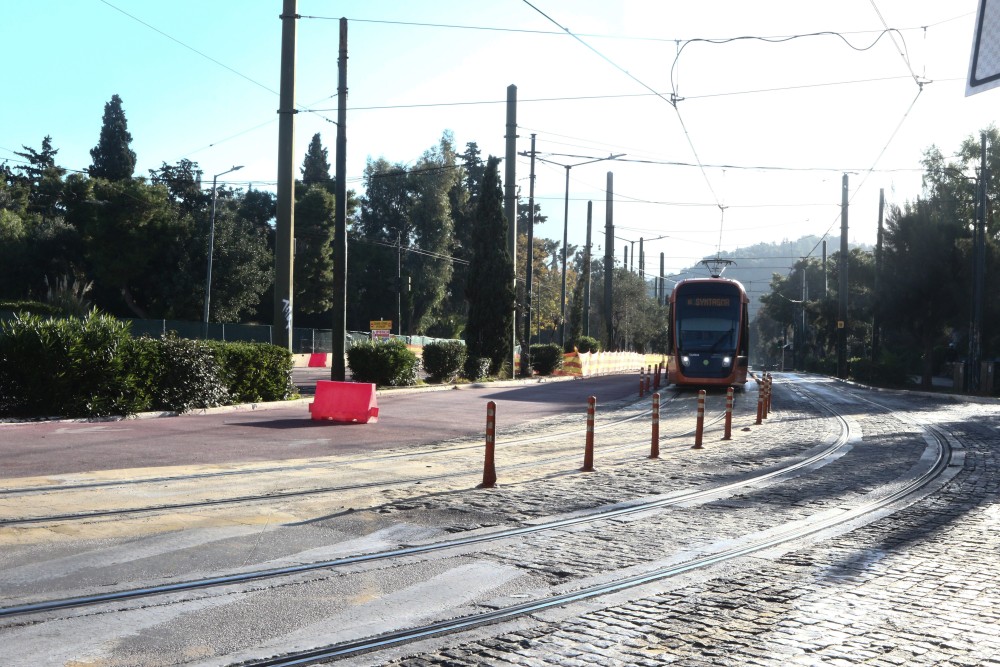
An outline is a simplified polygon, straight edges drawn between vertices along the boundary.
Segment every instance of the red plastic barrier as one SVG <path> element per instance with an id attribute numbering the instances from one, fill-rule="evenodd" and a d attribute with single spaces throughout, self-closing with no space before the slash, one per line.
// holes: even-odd
<path id="1" fill-rule="evenodd" d="M 377 423 L 379 409 L 376 404 L 376 384 L 327 381 L 317 381 L 315 399 L 309 406 L 313 420 L 326 420 L 345 423 Z"/>
<path id="2" fill-rule="evenodd" d="M 309 358 L 308 367 L 326 367 L 328 354 L 326 353 L 312 353 Z"/>

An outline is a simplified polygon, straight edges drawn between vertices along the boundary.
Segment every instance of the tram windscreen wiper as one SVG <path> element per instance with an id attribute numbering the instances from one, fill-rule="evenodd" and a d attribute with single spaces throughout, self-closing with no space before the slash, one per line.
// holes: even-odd
<path id="1" fill-rule="evenodd" d="M 709 350 L 714 352 L 719 344 L 724 341 L 727 337 L 731 338 L 732 334 L 733 334 L 735 329 L 731 328 L 727 331 L 723 332 L 723 334 L 714 342 Z"/>

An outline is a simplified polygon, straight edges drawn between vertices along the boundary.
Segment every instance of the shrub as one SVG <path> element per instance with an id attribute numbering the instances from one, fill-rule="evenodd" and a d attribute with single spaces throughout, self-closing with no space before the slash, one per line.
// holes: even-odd
<path id="1" fill-rule="evenodd" d="M 884 354 L 877 362 L 873 362 L 869 359 L 863 358 L 853 358 L 849 360 L 849 374 L 853 379 L 873 385 L 878 386 L 899 388 L 907 386 L 910 382 L 905 365 L 901 359 L 889 354 Z"/>
<path id="2" fill-rule="evenodd" d="M 456 340 L 431 342 L 423 347 L 422 358 L 423 367 L 432 381 L 439 382 L 450 381 L 463 369 L 467 356 L 467 350 L 463 342 Z"/>
<path id="3" fill-rule="evenodd" d="M 35 315 L 18 316 L 0 326 L 0 415 L 27 417 L 49 416 L 88 417 L 130 414 L 145 407 L 142 398 L 135 390 L 138 383 L 127 362 L 131 343 L 128 324 L 94 312 L 84 318 L 44 319 Z"/>
<path id="4" fill-rule="evenodd" d="M 230 400 L 237 403 L 249 403 L 284 400 L 295 394 L 295 388 L 291 381 L 292 355 L 286 348 L 265 343 L 235 342 L 208 342 L 220 367 Z"/>
<path id="5" fill-rule="evenodd" d="M 561 347 L 553 342 L 549 344 L 540 344 L 532 345 L 530 349 L 532 367 L 539 375 L 546 376 L 551 375 L 558 369 L 562 368 L 563 356 Z"/>
<path id="6" fill-rule="evenodd" d="M 598 352 L 600 348 L 600 342 L 595 338 L 587 336 L 581 336 L 576 342 L 576 348 L 581 353 L 585 353 Z"/>
<path id="7" fill-rule="evenodd" d="M 154 347 L 144 349 L 142 363 L 143 379 L 146 383 L 145 391 L 151 398 L 151 408 L 155 410 L 166 410 L 184 412 L 194 409 L 213 407 L 226 403 L 228 395 L 222 371 L 210 345 L 203 341 L 179 338 L 173 332 L 156 341 Z"/>
<path id="8" fill-rule="evenodd" d="M 384 342 L 366 341 L 356 343 L 347 351 L 348 365 L 355 381 L 373 383 L 380 386 L 407 386 L 416 384 L 420 362 L 414 353 L 410 351 L 402 340 L 393 339 Z"/>
<path id="9" fill-rule="evenodd" d="M 470 357 L 466 358 L 463 371 L 465 378 L 474 382 L 486 379 L 489 375 L 490 368 L 492 363 L 491 359 L 484 357 Z"/>

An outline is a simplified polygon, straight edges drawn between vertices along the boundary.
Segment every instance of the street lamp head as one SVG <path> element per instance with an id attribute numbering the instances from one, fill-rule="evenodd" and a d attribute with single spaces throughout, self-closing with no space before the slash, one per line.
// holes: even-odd
<path id="1" fill-rule="evenodd" d="M 234 166 L 231 168 L 214 176 L 214 179 L 216 179 L 220 176 L 239 170 L 243 168 L 243 165 L 237 165 L 239 166 Z"/>

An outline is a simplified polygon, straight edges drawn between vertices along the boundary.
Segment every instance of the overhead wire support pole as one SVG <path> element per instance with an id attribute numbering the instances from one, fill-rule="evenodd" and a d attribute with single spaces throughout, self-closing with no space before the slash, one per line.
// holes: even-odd
<path id="1" fill-rule="evenodd" d="M 517 86 L 512 84 L 507 87 L 505 172 L 504 185 L 504 212 L 508 225 L 508 235 L 507 242 L 513 277 L 512 289 L 516 295 L 516 271 L 517 223 L 516 200 L 516 157 L 517 123 L 516 119 L 517 103 Z M 516 313 L 516 303 L 515 305 L 509 334 L 511 343 L 510 354 L 510 370 L 512 377 L 515 373 L 516 365 L 515 360 L 517 340 Z"/>
<path id="2" fill-rule="evenodd" d="M 564 213 L 564 229 L 562 251 L 562 277 L 561 284 L 560 337 L 562 346 L 565 350 L 566 340 L 566 297 L 567 263 L 568 227 L 568 203 L 570 170 L 574 167 L 592 163 L 616 159 L 626 154 L 617 154 L 606 157 L 591 159 L 572 164 L 565 164 L 542 158 L 536 158 L 543 162 L 563 167 L 566 173 L 565 182 Z"/>
<path id="3" fill-rule="evenodd" d="M 849 197 L 848 176 L 845 172 L 842 177 L 841 231 L 840 246 L 839 269 L 837 340 L 838 364 L 838 377 L 846 380 L 848 375 L 847 358 L 847 329 L 848 307 L 848 213 Z"/>
<path id="4" fill-rule="evenodd" d="M 274 311 L 272 335 L 272 343 L 292 351 L 292 343 L 294 223 L 294 138 L 296 42 L 297 26 L 297 0 L 283 0 L 280 78 L 277 195 L 276 226 Z"/>
<path id="5" fill-rule="evenodd" d="M 974 234 L 973 271 L 973 297 L 972 324 L 970 334 L 970 366 L 968 376 L 970 393 L 977 393 L 981 388 L 980 380 L 982 347 L 982 328 L 985 264 L 985 236 L 988 180 L 987 143 L 986 133 L 981 134 L 981 157 L 976 210 L 977 216 Z"/>
<path id="6" fill-rule="evenodd" d="M 532 283 L 533 277 L 533 241 L 534 207 L 535 165 L 535 150 L 536 134 L 532 133 L 531 140 L 529 186 L 529 203 L 526 258 L 525 263 L 525 287 L 524 330 L 521 357 L 521 376 L 526 377 L 530 376 L 531 370 L 530 350 L 531 342 Z"/>
<path id="7" fill-rule="evenodd" d="M 347 19 L 341 17 L 339 25 L 338 96 L 337 133 L 335 163 L 335 221 L 334 244 L 334 283 L 333 306 L 334 319 L 332 332 L 331 369 L 331 381 L 346 381 L 346 339 L 347 247 L 346 218 L 347 197 L 346 192 L 346 121 L 347 87 Z"/>

